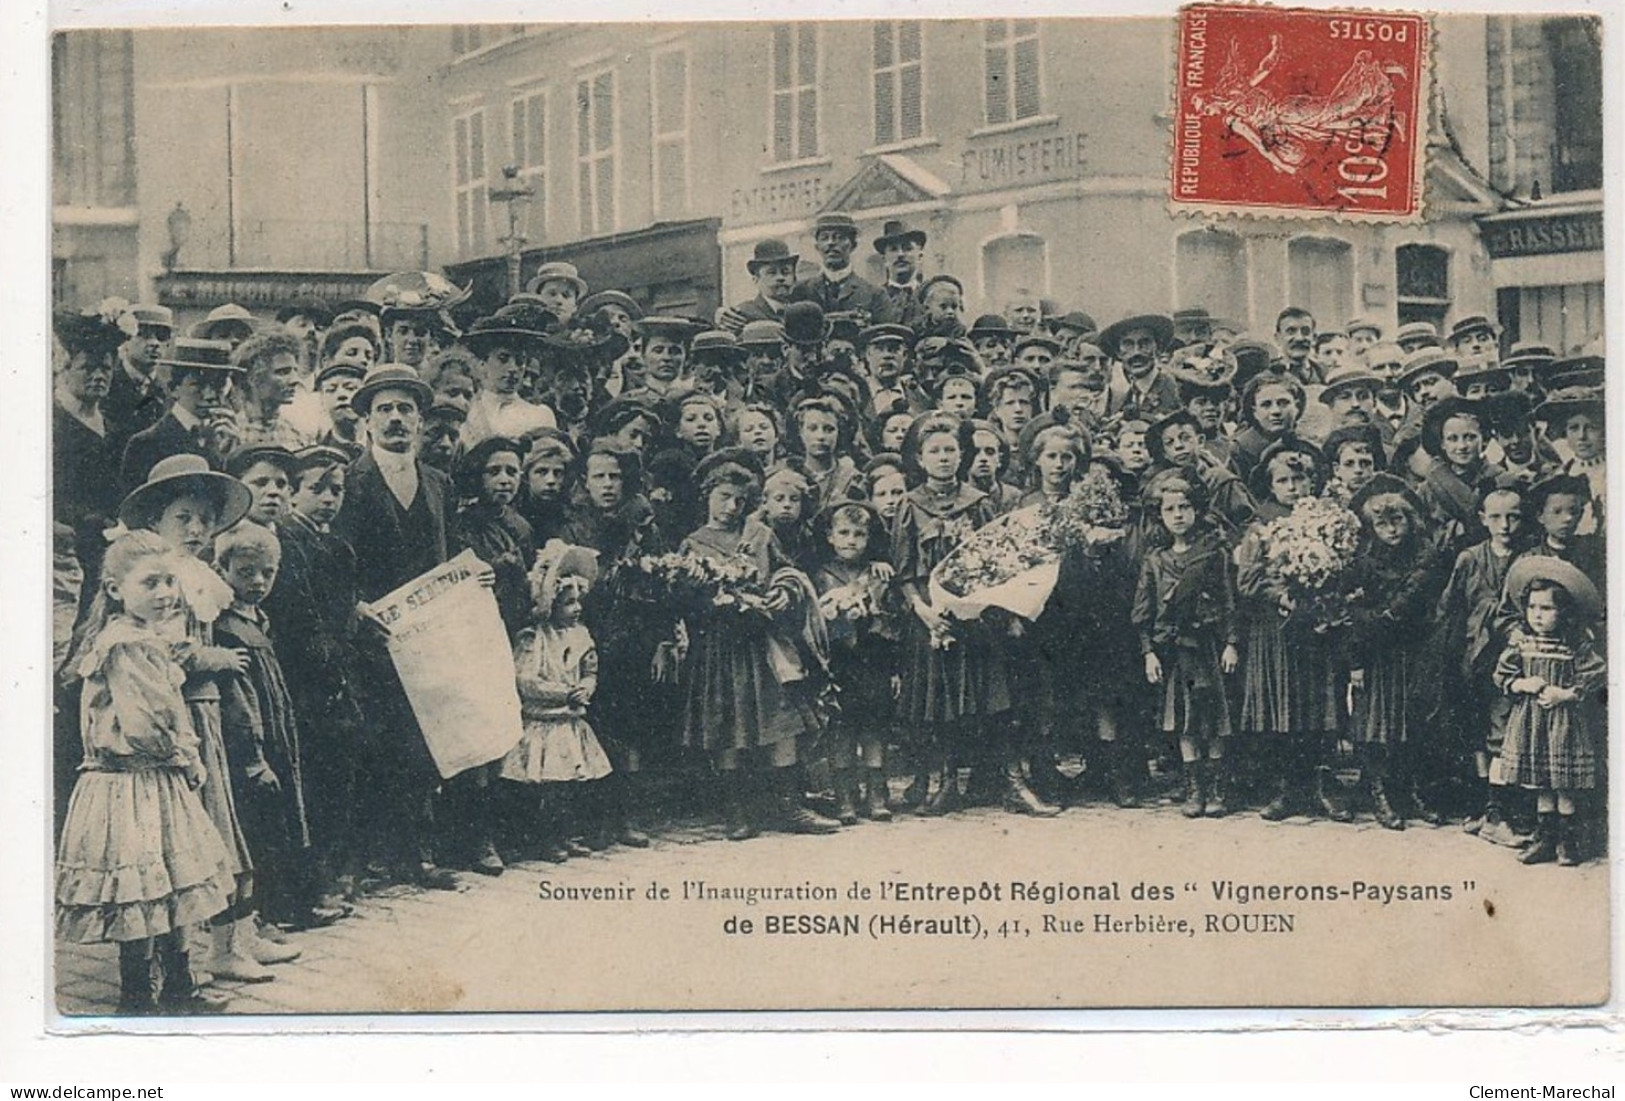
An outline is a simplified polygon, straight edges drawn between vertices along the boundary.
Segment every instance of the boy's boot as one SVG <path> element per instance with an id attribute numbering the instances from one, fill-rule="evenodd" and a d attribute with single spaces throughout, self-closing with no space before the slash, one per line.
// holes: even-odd
<path id="1" fill-rule="evenodd" d="M 1127 739 L 1121 736 L 1114 740 L 1102 743 L 1103 755 L 1108 763 L 1112 796 L 1117 806 L 1126 810 L 1140 806 L 1137 790 L 1144 768 L 1144 760 L 1137 760 L 1138 755 L 1128 743 Z"/>
<path id="2" fill-rule="evenodd" d="M 1200 760 L 1183 762 L 1183 773 L 1184 787 L 1181 813 L 1188 818 L 1198 818 L 1203 816 L 1205 807 L 1205 795 Z"/>
<path id="3" fill-rule="evenodd" d="M 859 818 L 857 804 L 857 782 L 853 768 L 842 768 L 834 770 L 834 787 L 836 795 L 835 819 L 843 826 L 857 825 Z"/>
<path id="4" fill-rule="evenodd" d="M 773 769 L 772 783 L 774 792 L 778 827 L 786 832 L 805 834 L 826 834 L 838 832 L 842 826 L 840 822 L 816 812 L 806 804 L 799 780 L 799 770 L 793 766 Z"/>
<path id="5" fill-rule="evenodd" d="M 735 769 L 724 773 L 724 784 L 727 804 L 725 826 L 727 838 L 732 841 L 748 840 L 757 836 L 759 831 L 748 787 L 748 777 L 742 769 Z"/>
<path id="6" fill-rule="evenodd" d="M 1199 763 L 1205 768 L 1207 781 L 1205 795 L 1204 815 L 1213 818 L 1225 817 L 1229 812 L 1226 804 L 1227 792 L 1227 767 L 1225 758 L 1209 758 Z"/>
<path id="7" fill-rule="evenodd" d="M 872 768 L 868 770 L 867 815 L 871 820 L 879 822 L 889 822 L 894 818 L 888 804 L 889 788 L 885 768 Z"/>
<path id="8" fill-rule="evenodd" d="M 647 813 L 648 805 L 647 791 L 640 779 L 641 773 L 622 773 L 619 778 L 613 774 L 605 781 L 612 785 L 612 797 L 616 815 L 615 840 L 622 845 L 635 848 L 649 848 L 652 838 L 636 824 Z"/>
<path id="9" fill-rule="evenodd" d="M 1349 823 L 1353 821 L 1354 817 L 1341 791 L 1340 786 L 1328 769 L 1315 768 L 1315 798 L 1326 817 L 1334 822 Z"/>
<path id="10" fill-rule="evenodd" d="M 922 816 L 929 817 L 940 816 L 959 809 L 962 804 L 958 786 L 958 768 L 949 757 L 939 758 L 938 768 L 934 769 L 940 779 L 938 788 L 928 796 L 918 813 Z"/>
<path id="11" fill-rule="evenodd" d="M 1529 846 L 1518 856 L 1519 862 L 1528 865 L 1553 862 L 1557 859 L 1557 835 L 1559 828 L 1559 816 L 1554 812 L 1541 812 L 1538 816 L 1537 824 Z"/>
<path id="12" fill-rule="evenodd" d="M 1281 821 L 1289 817 L 1293 810 L 1293 797 L 1291 777 L 1291 765 L 1284 755 L 1272 763 L 1276 774 L 1273 782 L 1274 793 L 1272 799 L 1260 812 L 1260 818 L 1272 822 Z M 1284 743 L 1280 748 L 1284 751 L 1290 752 L 1291 746 Z"/>

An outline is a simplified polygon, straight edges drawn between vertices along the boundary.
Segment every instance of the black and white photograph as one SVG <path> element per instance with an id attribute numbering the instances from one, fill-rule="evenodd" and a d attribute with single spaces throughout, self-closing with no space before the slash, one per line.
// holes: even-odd
<path id="1" fill-rule="evenodd" d="M 1590 13 L 1372 11 L 1215 4 L 1129 16 L 650 22 L 68 28 L 50 36 L 51 622 L 49 737 L 48 814 L 54 859 L 39 909 L 51 958 L 41 1000 L 60 1029 L 331 1015 L 794 1010 L 1595 1007 L 1612 998 L 1606 578 L 1603 19 Z"/>

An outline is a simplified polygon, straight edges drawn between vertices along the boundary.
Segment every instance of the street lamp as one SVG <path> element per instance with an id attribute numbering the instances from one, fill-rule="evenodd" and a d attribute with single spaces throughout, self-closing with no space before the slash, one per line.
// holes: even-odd
<path id="1" fill-rule="evenodd" d="M 490 190 L 489 197 L 491 202 L 507 204 L 508 233 L 499 239 L 506 249 L 508 276 L 508 296 L 512 296 L 521 290 L 521 275 L 522 255 L 527 239 L 521 231 L 523 213 L 535 193 L 534 189 L 519 181 L 520 168 L 516 165 L 506 165 L 502 170 L 506 186 Z"/>

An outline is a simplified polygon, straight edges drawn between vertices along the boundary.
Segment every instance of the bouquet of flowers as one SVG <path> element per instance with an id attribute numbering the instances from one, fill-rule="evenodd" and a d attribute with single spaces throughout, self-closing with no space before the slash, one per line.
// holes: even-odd
<path id="1" fill-rule="evenodd" d="M 1121 538 L 1128 513 L 1108 471 L 1095 467 L 1059 503 L 1045 503 L 1016 510 L 998 518 L 971 534 L 933 569 L 929 583 L 932 604 L 958 619 L 974 619 L 988 607 L 1000 607 L 1031 621 L 1040 616 L 1058 580 L 1061 559 L 1070 549 L 1097 547 Z"/>
<path id="2" fill-rule="evenodd" d="M 725 561 L 691 553 L 673 552 L 659 555 L 646 555 L 624 561 L 617 570 L 616 587 L 618 595 L 635 602 L 661 605 L 679 614 L 710 607 L 759 603 L 763 595 L 754 567 L 747 561 Z"/>
<path id="3" fill-rule="evenodd" d="M 1318 633 L 1348 622 L 1344 579 L 1355 560 L 1361 527 L 1355 514 L 1328 496 L 1300 499 L 1289 514 L 1270 523 L 1261 530 L 1266 573 L 1289 594 L 1296 614 L 1308 621 Z"/>

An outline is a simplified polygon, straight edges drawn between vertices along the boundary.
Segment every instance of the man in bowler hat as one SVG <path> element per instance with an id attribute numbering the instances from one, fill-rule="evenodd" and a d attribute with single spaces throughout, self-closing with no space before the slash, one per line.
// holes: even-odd
<path id="1" fill-rule="evenodd" d="M 793 252 L 783 240 L 767 239 L 755 244 L 752 258 L 745 263 L 757 290 L 755 297 L 736 305 L 719 309 L 715 318 L 718 328 L 739 335 L 745 325 L 753 321 L 782 321 L 785 307 L 791 299 L 795 286 L 799 255 Z"/>

